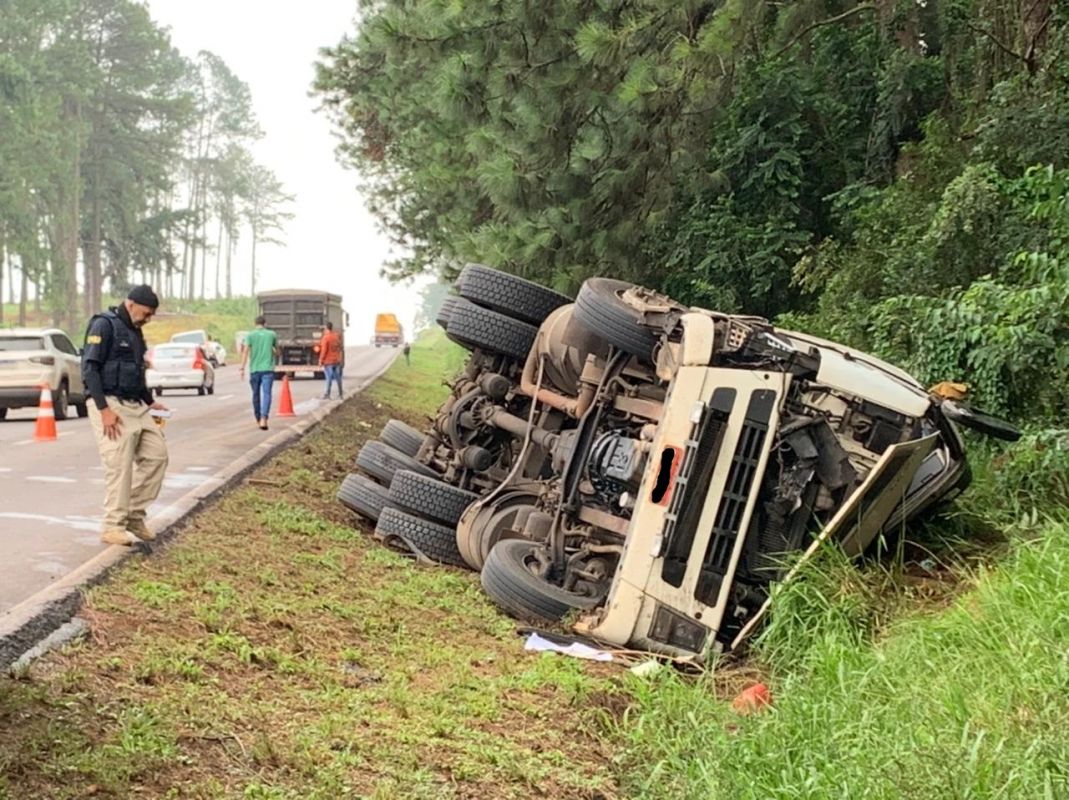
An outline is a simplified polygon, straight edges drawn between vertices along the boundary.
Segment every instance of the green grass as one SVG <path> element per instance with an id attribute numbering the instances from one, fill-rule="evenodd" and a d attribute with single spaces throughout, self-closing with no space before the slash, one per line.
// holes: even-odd
<path id="1" fill-rule="evenodd" d="M 777 598 L 775 621 L 763 636 L 757 655 L 770 664 L 775 710 L 744 719 L 732 714 L 709 690 L 708 681 L 687 682 L 668 675 L 649 683 L 634 682 L 637 705 L 617 731 L 629 740 L 623 759 L 624 791 L 630 797 L 821 798 L 1056 798 L 1069 797 L 1069 524 L 1064 520 L 1044 522 L 1030 537 L 1015 539 L 1010 555 L 996 569 L 977 572 L 973 587 L 944 610 L 918 608 L 880 621 L 869 591 L 876 577 L 859 576 L 854 567 L 830 557 Z"/>
<path id="2" fill-rule="evenodd" d="M 399 408 L 419 417 L 433 416 L 443 400 L 446 382 L 454 378 L 462 367 L 468 354 L 466 350 L 448 340 L 441 328 L 436 326 L 422 332 L 412 344 L 409 364 L 400 356 L 390 370 L 369 389 L 368 394 L 373 400 Z"/>

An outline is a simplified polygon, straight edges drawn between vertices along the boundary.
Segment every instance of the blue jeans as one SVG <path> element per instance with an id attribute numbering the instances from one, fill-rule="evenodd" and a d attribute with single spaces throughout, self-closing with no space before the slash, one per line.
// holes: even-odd
<path id="1" fill-rule="evenodd" d="M 254 415 L 257 420 L 268 418 L 271 406 L 274 377 L 273 371 L 250 372 L 250 384 L 252 391 L 252 404 Z"/>
<path id="2" fill-rule="evenodd" d="M 333 381 L 337 383 L 339 399 L 343 396 L 342 383 L 342 367 L 339 363 L 334 365 L 324 365 L 323 370 L 325 374 L 326 384 L 325 396 L 329 398 Z"/>

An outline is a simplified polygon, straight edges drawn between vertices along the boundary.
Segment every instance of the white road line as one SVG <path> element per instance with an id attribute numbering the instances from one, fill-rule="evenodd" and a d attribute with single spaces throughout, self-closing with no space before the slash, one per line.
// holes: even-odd
<path id="1" fill-rule="evenodd" d="M 233 394 L 228 394 L 217 397 L 217 401 L 225 401 L 231 399 L 236 395 Z"/>
<path id="2" fill-rule="evenodd" d="M 43 522 L 50 525 L 58 525 L 84 531 L 99 531 L 100 522 L 86 518 L 67 518 L 38 514 L 14 512 L 0 512 L 0 518 Z"/>
<path id="3" fill-rule="evenodd" d="M 51 483 L 77 483 L 77 479 L 73 478 L 56 476 L 27 476 L 26 480 L 31 481 Z"/>

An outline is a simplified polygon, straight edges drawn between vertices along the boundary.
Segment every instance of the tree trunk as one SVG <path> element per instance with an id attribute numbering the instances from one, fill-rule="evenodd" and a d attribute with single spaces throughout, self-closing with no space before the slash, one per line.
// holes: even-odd
<path id="1" fill-rule="evenodd" d="M 251 235 L 252 239 L 251 246 L 252 253 L 251 264 L 251 294 L 254 298 L 256 294 L 257 274 L 256 258 L 257 238 L 257 232 L 254 224 L 251 228 Z"/>
<path id="2" fill-rule="evenodd" d="M 92 203 L 89 235 L 84 243 L 85 309 L 86 317 L 91 316 L 100 309 L 102 301 L 102 266 L 101 229 L 100 172 L 99 167 L 96 172 Z"/>
<path id="3" fill-rule="evenodd" d="M 214 298 L 220 297 L 220 281 L 223 238 L 223 221 L 221 215 L 219 221 L 217 237 L 217 255 L 215 265 L 215 283 Z"/>
<path id="4" fill-rule="evenodd" d="M 206 264 L 208 251 L 207 244 L 207 229 L 208 221 L 206 214 L 202 226 L 202 233 L 201 237 L 203 242 L 201 262 L 200 285 L 200 299 L 204 300 L 206 296 Z"/>
<path id="5" fill-rule="evenodd" d="M 20 287 L 18 317 L 18 324 L 21 328 L 26 326 L 27 299 L 28 297 L 28 279 L 25 261 L 20 258 Z"/>
<path id="6" fill-rule="evenodd" d="M 0 231 L 0 326 L 4 323 L 3 281 L 4 279 L 4 269 L 8 262 L 4 232 L 1 228 Z"/>
<path id="7" fill-rule="evenodd" d="M 225 284 L 226 298 L 229 299 L 232 297 L 231 264 L 231 258 L 233 250 L 233 242 L 231 238 L 229 230 L 228 229 L 227 234 L 226 276 Z"/>

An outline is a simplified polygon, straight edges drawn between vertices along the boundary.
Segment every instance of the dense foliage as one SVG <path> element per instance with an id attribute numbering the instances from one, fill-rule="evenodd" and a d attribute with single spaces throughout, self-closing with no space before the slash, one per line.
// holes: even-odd
<path id="1" fill-rule="evenodd" d="M 151 280 L 172 295 L 205 297 L 209 250 L 216 250 L 214 296 L 230 295 L 231 257 L 240 229 L 247 223 L 255 241 L 268 239 L 284 220 L 282 187 L 271 173 L 253 162 L 246 145 L 259 134 L 247 86 L 215 55 L 202 52 L 193 60 L 181 56 L 142 3 L 133 0 L 6 0 L 0 4 L 0 287 L 14 303 L 18 277 L 21 323 L 31 288 L 38 302 L 45 297 L 56 321 L 67 323 L 99 307 L 104 290 L 120 291 L 133 280 Z"/>
<path id="2" fill-rule="evenodd" d="M 357 33 L 324 53 L 316 85 L 342 133 L 341 157 L 364 174 L 374 209 L 407 254 L 388 268 L 397 277 L 428 270 L 450 273 L 465 260 L 479 260 L 570 290 L 592 273 L 626 276 L 696 304 L 771 316 L 869 348 L 911 368 L 924 380 L 959 379 L 971 383 L 976 401 L 1014 417 L 1062 424 L 1069 395 L 1068 241 L 1069 133 L 1069 35 L 1066 12 L 1047 0 L 806 0 L 785 4 L 754 0 L 525 3 L 518 0 L 471 4 L 445 0 L 364 0 Z"/>

